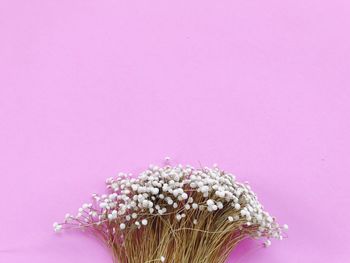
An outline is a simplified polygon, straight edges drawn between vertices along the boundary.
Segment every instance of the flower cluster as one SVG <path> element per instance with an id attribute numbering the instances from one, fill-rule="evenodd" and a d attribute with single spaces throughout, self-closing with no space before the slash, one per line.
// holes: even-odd
<path id="1" fill-rule="evenodd" d="M 168 164 L 162 167 L 152 165 L 137 177 L 133 177 L 129 174 L 121 173 L 114 178 L 108 178 L 106 181 L 108 193 L 102 195 L 92 194 L 93 202 L 84 204 L 75 216 L 67 214 L 63 223 L 54 223 L 54 229 L 57 233 L 63 228 L 79 228 L 92 231 L 109 244 L 118 258 L 123 262 L 137 262 L 136 255 L 132 255 L 128 246 L 135 241 L 131 239 L 140 239 L 140 233 L 148 233 L 150 238 L 157 237 L 157 241 L 162 241 L 158 234 L 160 232 L 167 236 L 163 241 L 169 241 L 178 238 L 176 231 L 186 234 L 192 231 L 204 231 L 195 238 L 199 240 L 209 234 L 224 237 L 236 244 L 240 240 L 248 236 L 255 238 L 266 238 L 265 244 L 267 248 L 271 243 L 270 238 L 283 239 L 283 230 L 288 228 L 287 224 L 281 227 L 271 215 L 264 210 L 257 197 L 248 184 L 237 182 L 232 174 L 222 171 L 217 167 L 196 169 L 190 165 L 184 166 L 180 165 L 174 166 Z M 157 258 L 163 263 L 168 258 L 174 259 L 164 243 L 161 250 L 158 246 L 153 249 L 158 251 L 147 251 L 146 255 L 142 257 L 143 262 Z M 159 257 L 151 257 L 156 253 Z M 169 230 L 167 234 L 165 228 Z"/>

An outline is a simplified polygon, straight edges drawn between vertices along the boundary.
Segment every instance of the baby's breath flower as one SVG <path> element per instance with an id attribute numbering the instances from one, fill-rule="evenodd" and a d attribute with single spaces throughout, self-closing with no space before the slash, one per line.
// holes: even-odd
<path id="1" fill-rule="evenodd" d="M 272 242 L 270 240 L 266 240 L 264 243 L 265 248 L 266 247 L 269 247 L 270 246 Z"/>
<path id="2" fill-rule="evenodd" d="M 54 224 L 53 222 L 53 227 L 55 232 L 57 233 L 61 231 L 62 229 L 62 225 L 57 223 L 56 221 Z"/>

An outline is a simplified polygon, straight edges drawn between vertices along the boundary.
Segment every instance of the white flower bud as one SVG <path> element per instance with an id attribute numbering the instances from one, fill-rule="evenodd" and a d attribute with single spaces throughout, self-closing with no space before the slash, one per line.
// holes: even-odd
<path id="1" fill-rule="evenodd" d="M 267 247 L 271 246 L 271 241 L 270 240 L 266 240 L 264 243 L 264 246 Z"/>

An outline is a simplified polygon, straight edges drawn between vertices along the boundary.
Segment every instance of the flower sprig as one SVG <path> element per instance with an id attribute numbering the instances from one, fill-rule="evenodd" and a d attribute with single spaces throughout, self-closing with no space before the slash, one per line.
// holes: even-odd
<path id="1" fill-rule="evenodd" d="M 244 238 L 265 238 L 264 247 L 271 246 L 271 238 L 283 240 L 283 231 L 289 229 L 287 225 L 280 226 L 272 216 L 264 210 L 256 195 L 247 183 L 240 183 L 236 181 L 235 176 L 220 169 L 216 166 L 197 169 L 189 165 L 185 166 L 179 165 L 171 166 L 168 159 L 167 164 L 162 167 L 152 165 L 137 177 L 133 177 L 129 174 L 121 173 L 106 180 L 107 188 L 107 194 L 92 194 L 92 202 L 83 204 L 76 215 L 66 214 L 64 221 L 53 225 L 55 231 L 59 232 L 63 229 L 76 228 L 91 232 L 101 239 L 112 249 L 114 258 L 120 262 L 132 263 L 145 262 L 224 262 L 232 249 Z"/>

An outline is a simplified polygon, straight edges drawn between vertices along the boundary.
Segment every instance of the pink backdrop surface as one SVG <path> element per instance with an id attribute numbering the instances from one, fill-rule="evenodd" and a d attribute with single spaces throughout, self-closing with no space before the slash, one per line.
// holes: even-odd
<path id="1" fill-rule="evenodd" d="M 268 210 L 282 222 L 290 225 L 289 238 L 283 242 L 275 241 L 270 249 L 260 249 L 258 242 L 244 242 L 228 262 L 292 263 L 301 262 L 350 262 L 350 242 L 346 239 L 349 233 L 350 111 L 350 1 L 330 1 L 302 0 L 272 1 L 241 0 L 219 1 L 117 1 L 67 0 L 33 1 L 2 0 L 0 11 L 0 178 L 0 262 L 8 263 L 27 262 L 43 263 L 52 262 L 111 262 L 109 252 L 92 239 L 80 234 L 54 235 L 51 223 L 62 218 L 67 211 L 72 213 L 95 192 L 104 191 L 104 179 L 121 171 L 138 173 L 152 163 L 161 163 L 164 156 L 170 155 L 175 163 L 184 163 L 210 165 L 215 163 L 236 174 L 239 180 L 248 180 Z"/>

